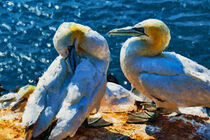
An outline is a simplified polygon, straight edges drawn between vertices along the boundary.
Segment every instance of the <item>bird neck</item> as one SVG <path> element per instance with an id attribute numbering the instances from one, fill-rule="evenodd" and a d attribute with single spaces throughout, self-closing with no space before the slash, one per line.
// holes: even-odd
<path id="1" fill-rule="evenodd" d="M 148 45 L 147 46 L 148 51 L 143 54 L 143 56 L 155 56 L 159 54 L 167 47 L 169 43 L 171 38 L 169 29 L 163 25 L 161 25 L 160 28 L 158 28 L 146 29 L 146 34 L 149 36 L 145 36 L 141 38 L 141 39 L 146 41 Z"/>
<path id="2" fill-rule="evenodd" d="M 152 49 L 153 43 L 155 42 L 153 42 L 147 37 L 131 37 L 133 38 L 129 38 L 124 44 L 121 50 L 121 55 L 125 57 L 129 58 L 137 56 L 149 56 L 153 53 L 155 52 Z"/>
<path id="3" fill-rule="evenodd" d="M 144 36 L 140 37 L 133 37 L 128 39 L 124 44 L 121 50 L 120 59 L 120 60 L 123 65 L 132 64 L 132 60 L 137 56 L 155 56 L 159 54 L 165 49 L 165 45 L 160 41 L 160 39 Z"/>
<path id="4" fill-rule="evenodd" d="M 144 35 L 145 36 L 141 36 L 133 37 L 127 40 L 124 45 L 126 47 L 128 47 L 129 48 L 125 50 L 128 50 L 125 52 L 129 54 L 127 55 L 148 56 L 155 56 L 159 54 L 168 46 L 170 39 L 170 35 L 169 31 L 160 32 L 159 30 L 154 29 L 152 30 L 148 30 L 146 34 L 148 34 L 148 36 Z"/>
<path id="5" fill-rule="evenodd" d="M 158 36 L 152 36 L 148 37 L 147 36 L 143 37 L 140 37 L 139 40 L 141 40 L 142 44 L 141 42 L 141 45 L 137 46 L 137 50 L 138 49 L 136 53 L 137 53 L 138 56 L 155 56 L 159 54 L 166 48 L 166 44 L 163 39 L 162 39 Z"/>
<path id="6" fill-rule="evenodd" d="M 82 55 L 83 53 L 84 57 L 86 55 L 94 57 L 98 59 L 105 60 L 105 61 L 109 61 L 109 58 L 110 54 L 108 45 L 104 37 L 101 36 L 101 35 L 94 31 L 89 31 L 89 32 L 85 34 L 85 36 L 84 40 L 80 41 L 77 46 L 77 53 Z"/>

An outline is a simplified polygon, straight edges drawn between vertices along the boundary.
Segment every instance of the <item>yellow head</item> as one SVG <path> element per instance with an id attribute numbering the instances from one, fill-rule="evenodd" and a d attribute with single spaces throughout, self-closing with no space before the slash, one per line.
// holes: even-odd
<path id="1" fill-rule="evenodd" d="M 54 36 L 53 41 L 55 47 L 57 51 L 62 57 L 67 58 L 69 54 L 69 47 L 75 47 L 77 54 L 81 54 L 90 55 L 96 57 L 100 59 L 108 59 L 109 57 L 109 50 L 108 45 L 105 39 L 99 34 L 87 26 L 86 26 L 72 22 L 64 22 L 64 23 L 60 25 Z"/>
<path id="2" fill-rule="evenodd" d="M 146 50 L 145 52 L 141 53 L 140 54 L 140 55 L 149 56 L 153 56 L 158 54 L 162 52 L 168 45 L 171 37 L 170 36 L 170 31 L 166 25 L 161 21 L 156 19 L 148 19 L 139 23 L 132 27 L 128 27 L 117 29 L 112 30 L 107 34 L 118 35 L 129 35 L 137 37 L 137 39 L 138 39 L 145 42 L 144 45 L 145 48 L 141 50 Z"/>
<path id="3" fill-rule="evenodd" d="M 68 48 L 69 47 L 75 45 L 76 42 L 77 44 L 82 41 L 83 41 L 85 37 L 85 33 L 87 32 L 91 29 L 89 27 L 78 24 L 71 22 L 64 22 L 64 23 L 60 25 L 54 36 L 53 41 L 55 47 L 58 53 L 65 58 L 69 55 Z"/>

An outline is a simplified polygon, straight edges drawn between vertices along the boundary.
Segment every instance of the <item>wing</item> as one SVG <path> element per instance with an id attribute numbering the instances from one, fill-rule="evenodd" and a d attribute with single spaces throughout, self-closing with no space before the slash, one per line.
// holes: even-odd
<path id="1" fill-rule="evenodd" d="M 192 76 L 198 76 L 198 78 L 206 79 L 210 79 L 210 71 L 206 68 L 189 59 L 185 57 L 180 55 L 173 52 L 163 52 L 162 54 L 157 56 L 151 57 L 145 57 L 139 56 L 134 59 L 133 64 L 131 69 L 140 73 L 150 73 L 162 75 L 173 75 L 188 74 Z"/>
<path id="2" fill-rule="evenodd" d="M 133 59 L 133 61 L 130 69 L 131 69 L 134 71 L 141 73 L 151 73 L 165 75 L 172 75 L 183 74 L 184 72 L 183 66 L 181 61 L 175 56 L 178 54 L 172 53 L 167 53 L 165 52 L 160 55 L 151 57 L 138 56 Z"/>
<path id="3" fill-rule="evenodd" d="M 64 82 L 69 82 L 65 80 L 67 79 L 71 76 L 68 72 L 66 63 L 64 59 L 60 56 L 58 56 L 53 62 L 48 69 L 43 75 L 40 79 L 38 84 L 33 94 L 30 96 L 23 115 L 22 120 L 22 125 L 29 127 L 33 126 L 33 127 L 35 134 L 38 134 L 47 128 L 50 123 L 55 117 L 56 114 L 59 109 L 59 106 L 62 102 L 65 96 L 65 91 L 62 91 L 61 85 L 62 86 Z"/>
<path id="4" fill-rule="evenodd" d="M 55 127 L 52 131 L 50 136 L 49 139 L 60 139 L 64 138 L 69 135 L 72 136 L 76 133 L 77 130 L 84 121 L 88 116 L 92 110 L 94 108 L 98 105 L 99 105 L 102 98 L 104 96 L 106 83 L 106 73 L 101 73 L 101 72 L 97 70 L 96 66 L 95 66 L 87 60 L 82 58 L 80 63 L 77 67 L 74 75 L 72 78 L 71 82 L 68 86 L 67 88 L 68 92 L 66 97 L 63 103 L 61 108 L 56 117 L 58 119 L 57 123 Z"/>
<path id="5" fill-rule="evenodd" d="M 210 106 L 210 84 L 206 82 L 199 79 L 194 79 L 194 78 L 187 75 L 176 75 L 172 76 L 152 74 L 148 73 L 143 73 L 145 74 L 140 74 L 139 79 L 147 93 L 148 93 L 154 98 L 161 102 L 169 102 L 177 104 L 179 106 Z"/>
<path id="6" fill-rule="evenodd" d="M 161 102 L 171 102 L 177 104 L 180 106 L 210 106 L 210 73 L 208 69 L 194 62 L 193 61 L 182 56 L 174 53 L 164 53 L 164 56 L 159 56 L 150 60 L 152 62 L 142 62 L 145 67 L 146 63 L 147 63 L 147 68 L 140 68 L 145 70 L 140 73 L 139 79 L 146 92 L 150 94 L 153 98 L 160 99 Z"/>

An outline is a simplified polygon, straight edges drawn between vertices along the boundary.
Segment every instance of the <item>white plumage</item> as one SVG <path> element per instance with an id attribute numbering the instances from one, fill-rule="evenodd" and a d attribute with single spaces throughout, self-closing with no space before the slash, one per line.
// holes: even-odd
<path id="1" fill-rule="evenodd" d="M 140 91 L 152 99 L 157 103 L 158 107 L 168 108 L 173 110 L 170 111 L 176 111 L 177 107 L 200 106 L 210 106 L 210 71 L 206 68 L 187 58 L 175 53 L 171 52 L 163 52 L 160 56 L 148 57 L 139 56 L 134 58 L 126 64 L 131 64 L 130 66 L 126 65 L 130 71 L 126 71 L 126 75 L 129 75 L 130 78 L 135 77 L 138 79 L 135 83 L 132 80 L 132 84 L 142 90 Z"/>
<path id="2" fill-rule="evenodd" d="M 106 75 L 109 63 L 109 49 L 106 40 L 98 33 L 85 26 L 70 22 L 72 23 L 64 23 L 60 26 L 53 39 L 55 47 L 61 55 L 56 58 L 41 78 L 33 94 L 29 98 L 22 120 L 23 120 L 22 124 L 27 126 L 28 128 L 32 127 L 32 136 L 37 137 L 52 124 L 53 121 L 57 121 L 55 128 L 51 132 L 49 139 L 56 139 L 54 140 L 62 139 L 69 135 L 73 136 L 84 121 L 93 109 L 98 107 L 106 89 Z"/>
<path id="3" fill-rule="evenodd" d="M 132 27 L 129 27 L 111 30 L 108 34 L 119 35 L 131 35 L 136 37 L 129 38 L 124 44 L 121 50 L 120 59 L 121 66 L 122 70 L 126 77 L 133 86 L 141 93 L 142 93 L 154 101 L 159 108 L 164 108 L 166 112 L 178 111 L 178 107 L 201 106 L 210 106 L 210 71 L 206 68 L 187 58 L 178 54 L 171 52 L 161 52 L 166 48 L 169 43 L 170 39 L 170 32 L 168 28 L 162 21 L 154 19 L 148 19 Z"/>

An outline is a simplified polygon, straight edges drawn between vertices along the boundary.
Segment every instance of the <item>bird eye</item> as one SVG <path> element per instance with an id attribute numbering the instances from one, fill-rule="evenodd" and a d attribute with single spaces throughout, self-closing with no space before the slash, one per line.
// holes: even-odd
<path id="1" fill-rule="evenodd" d="M 136 27 L 132 28 L 132 29 L 139 32 L 144 33 L 144 28 L 140 27 Z"/>

